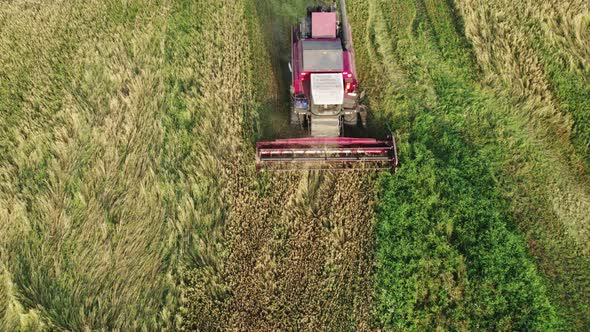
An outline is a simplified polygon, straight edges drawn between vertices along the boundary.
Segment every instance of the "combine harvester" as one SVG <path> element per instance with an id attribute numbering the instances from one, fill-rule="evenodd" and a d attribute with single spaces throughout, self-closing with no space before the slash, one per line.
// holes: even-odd
<path id="1" fill-rule="evenodd" d="M 386 169 L 395 170 L 398 164 L 396 145 L 393 134 L 383 141 L 370 138 L 360 138 L 344 137 L 345 128 L 350 129 L 360 126 L 366 128 L 367 111 L 365 106 L 360 104 L 361 97 L 358 93 L 358 87 L 350 27 L 347 20 L 345 1 L 340 0 L 340 16 L 335 5 L 322 5 L 308 7 L 306 16 L 299 25 L 293 27 L 291 36 L 292 58 L 289 68 L 292 74 L 290 121 L 291 125 L 303 127 L 308 137 L 257 142 L 256 164 L 257 170 L 326 169 L 347 169 L 361 163 L 365 169 Z"/>

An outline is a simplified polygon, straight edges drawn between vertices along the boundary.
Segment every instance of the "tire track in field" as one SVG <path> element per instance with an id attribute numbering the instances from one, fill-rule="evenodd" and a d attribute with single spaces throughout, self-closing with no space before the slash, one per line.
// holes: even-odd
<path id="1" fill-rule="evenodd" d="M 226 266 L 226 280 L 232 295 L 226 310 L 229 316 L 226 328 L 244 330 L 369 330 L 373 233 L 373 179 L 365 174 L 353 171 L 339 173 L 321 172 L 309 172 L 272 174 L 266 179 L 271 186 L 267 193 L 262 194 L 246 187 L 246 182 L 239 186 L 229 215 L 226 232 L 230 252 Z"/>

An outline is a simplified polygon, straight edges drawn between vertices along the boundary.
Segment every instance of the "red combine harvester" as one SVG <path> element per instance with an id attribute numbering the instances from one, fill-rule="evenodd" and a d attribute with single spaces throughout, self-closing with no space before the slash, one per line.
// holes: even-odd
<path id="1" fill-rule="evenodd" d="M 292 75 L 290 121 L 291 125 L 303 127 L 308 137 L 257 142 L 256 165 L 258 170 L 305 169 L 345 169 L 359 163 L 367 164 L 366 169 L 395 169 L 398 164 L 396 145 L 393 135 L 382 141 L 370 138 L 360 138 L 344 137 L 345 128 L 366 127 L 367 109 L 360 102 L 350 27 L 347 20 L 345 1 L 340 0 L 340 16 L 335 5 L 322 5 L 308 7 L 306 16 L 301 23 L 292 28 L 292 62 L 288 65 Z"/>

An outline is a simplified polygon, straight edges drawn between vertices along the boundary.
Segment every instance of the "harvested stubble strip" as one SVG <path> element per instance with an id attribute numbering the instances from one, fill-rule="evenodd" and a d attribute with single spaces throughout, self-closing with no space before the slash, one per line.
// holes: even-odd
<path id="1" fill-rule="evenodd" d="M 232 254 L 228 258 L 228 274 L 233 296 L 228 309 L 232 314 L 229 323 L 230 328 L 246 330 L 369 330 L 372 240 L 373 179 L 364 173 L 348 172 L 334 174 L 325 172 L 313 172 L 300 175 L 277 174 L 270 178 L 277 188 L 264 196 L 252 191 L 245 191 L 241 194 L 245 209 L 231 211 L 228 226 L 230 231 L 228 237 Z M 271 209 L 272 213 L 261 215 L 255 211 Z"/>

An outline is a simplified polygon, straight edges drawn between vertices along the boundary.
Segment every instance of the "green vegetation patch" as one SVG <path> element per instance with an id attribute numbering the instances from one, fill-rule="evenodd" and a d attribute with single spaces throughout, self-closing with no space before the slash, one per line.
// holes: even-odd
<path id="1" fill-rule="evenodd" d="M 560 303 L 555 302 L 546 288 L 547 281 L 538 269 L 519 228 L 512 201 L 506 191 L 519 183 L 506 166 L 515 148 L 529 151 L 533 146 L 521 132 L 522 124 L 506 117 L 512 107 L 508 99 L 494 94 L 476 81 L 481 75 L 467 43 L 461 35 L 462 23 L 453 7 L 444 1 L 396 1 L 390 2 L 351 2 L 360 72 L 364 76 L 374 116 L 398 132 L 402 165 L 394 177 L 387 175 L 381 178 L 376 232 L 377 242 L 374 324 L 388 330 L 403 329 L 420 330 L 431 328 L 458 330 L 553 330 L 564 326 Z"/>
<path id="2" fill-rule="evenodd" d="M 473 107 L 486 107 L 474 101 L 460 102 L 465 96 L 455 96 L 431 109 L 416 112 L 404 156 L 404 164 L 394 177 L 386 176 L 381 181 L 382 194 L 378 209 L 376 297 L 378 305 L 376 319 L 386 327 L 422 329 L 434 326 L 462 330 L 482 329 L 489 330 L 546 330 L 555 327 L 556 316 L 547 296 L 544 286 L 528 253 L 523 239 L 513 227 L 508 204 L 502 199 L 492 167 L 497 161 L 497 151 L 478 148 L 463 138 L 461 124 L 461 111 L 474 111 Z M 448 85 L 447 90 L 439 92 L 444 99 L 444 93 L 456 94 L 457 85 Z M 480 129 L 486 129 L 486 123 L 482 123 Z"/>

